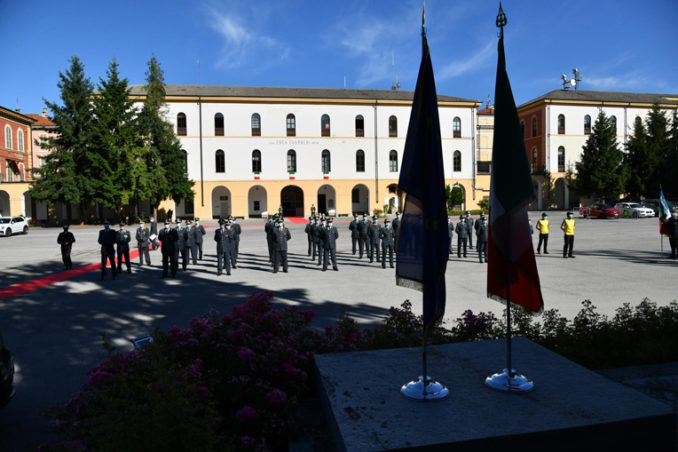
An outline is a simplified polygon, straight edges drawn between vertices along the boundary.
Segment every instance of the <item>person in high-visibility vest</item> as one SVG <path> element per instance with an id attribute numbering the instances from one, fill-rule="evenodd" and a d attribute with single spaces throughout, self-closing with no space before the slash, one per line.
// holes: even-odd
<path id="1" fill-rule="evenodd" d="M 540 254 L 542 243 L 544 248 L 544 254 L 549 254 L 547 248 L 548 244 L 549 232 L 550 227 L 548 217 L 546 213 L 544 212 L 541 219 L 536 223 L 536 228 L 539 232 L 539 240 L 537 249 L 537 253 Z"/>
<path id="2" fill-rule="evenodd" d="M 573 247 L 575 226 L 575 222 L 572 212 L 567 212 L 567 219 L 564 219 L 560 227 L 564 232 L 564 239 L 563 258 L 574 258 L 573 254 Z"/>

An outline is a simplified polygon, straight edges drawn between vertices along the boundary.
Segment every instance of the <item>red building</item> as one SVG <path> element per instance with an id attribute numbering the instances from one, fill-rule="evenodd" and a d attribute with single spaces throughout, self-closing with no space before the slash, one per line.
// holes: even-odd
<path id="1" fill-rule="evenodd" d="M 31 137 L 31 126 L 35 120 L 18 112 L 0 106 L 0 215 L 19 215 L 24 213 L 25 193 L 28 188 L 28 183 L 31 179 L 31 171 L 32 166 L 31 159 L 32 148 Z"/>

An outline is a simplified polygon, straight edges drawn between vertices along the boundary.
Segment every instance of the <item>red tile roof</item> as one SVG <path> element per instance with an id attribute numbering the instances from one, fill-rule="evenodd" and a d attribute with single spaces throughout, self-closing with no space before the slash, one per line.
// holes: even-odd
<path id="1" fill-rule="evenodd" d="M 30 117 L 36 120 L 36 122 L 32 125 L 35 126 L 56 126 L 56 124 L 47 118 L 46 118 L 39 114 L 26 114 L 26 116 Z"/>
<path id="2" fill-rule="evenodd" d="M 481 115 L 493 115 L 494 113 L 494 109 L 493 107 L 489 108 L 486 107 L 478 111 L 478 114 Z"/>

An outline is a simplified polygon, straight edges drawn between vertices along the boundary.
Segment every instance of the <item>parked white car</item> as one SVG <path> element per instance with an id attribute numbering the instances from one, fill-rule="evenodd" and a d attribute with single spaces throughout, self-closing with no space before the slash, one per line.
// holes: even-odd
<path id="1" fill-rule="evenodd" d="M 4 236 L 8 237 L 14 234 L 22 233 L 27 234 L 29 230 L 28 221 L 22 216 L 18 216 L 16 217 L 0 217 L 0 236 Z"/>
<path id="2" fill-rule="evenodd" d="M 629 202 L 616 203 L 615 208 L 619 209 L 622 213 L 622 217 L 627 218 L 637 218 L 654 217 L 655 213 L 652 209 L 644 206 L 639 203 Z"/>

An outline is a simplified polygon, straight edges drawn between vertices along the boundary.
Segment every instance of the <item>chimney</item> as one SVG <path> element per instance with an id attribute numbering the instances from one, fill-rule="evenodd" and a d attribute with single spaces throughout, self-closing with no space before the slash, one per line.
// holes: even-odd
<path id="1" fill-rule="evenodd" d="M 47 115 L 47 108 L 43 107 L 42 112 L 42 116 L 45 118 L 49 117 Z"/>

